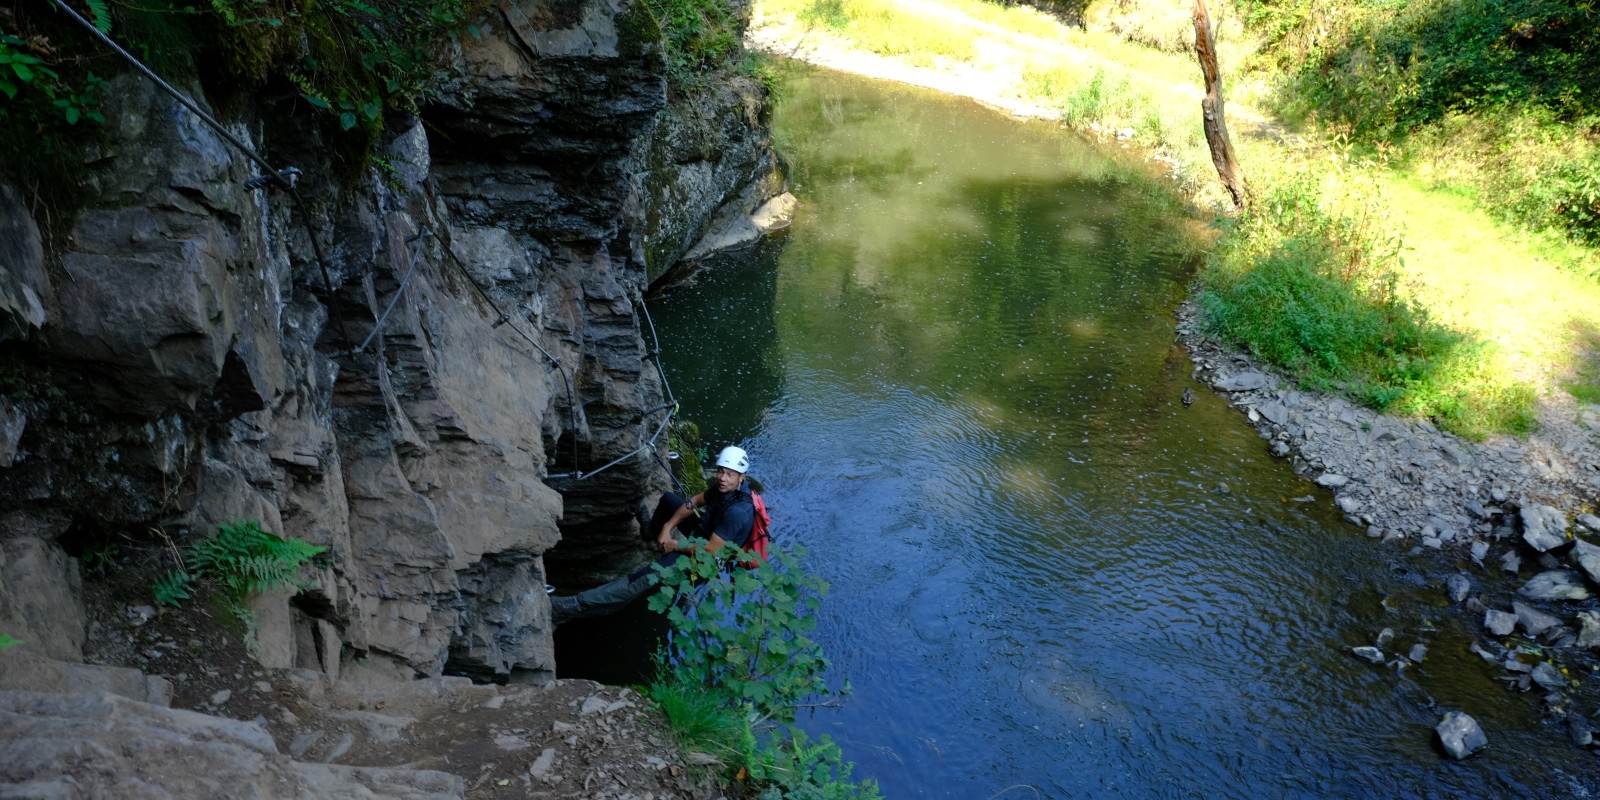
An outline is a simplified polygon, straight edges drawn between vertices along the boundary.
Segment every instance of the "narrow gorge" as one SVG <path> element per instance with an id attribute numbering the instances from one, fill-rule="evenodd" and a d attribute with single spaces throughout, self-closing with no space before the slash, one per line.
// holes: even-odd
<path id="1" fill-rule="evenodd" d="M 181 91 L 224 121 L 227 132 L 275 166 L 299 169 L 294 198 L 274 183 L 251 182 L 262 170 L 168 94 L 131 70 L 110 79 L 103 138 L 91 149 L 81 204 L 65 219 L 41 211 L 38 186 L 0 185 L 0 633 L 24 643 L 1 652 L 0 690 L 101 689 L 161 704 L 173 691 L 154 675 L 83 664 L 93 636 L 128 604 L 97 609 L 85 599 L 100 573 L 171 568 L 162 556 L 237 519 L 326 548 L 308 589 L 252 596 L 251 648 L 264 668 L 319 672 L 331 686 L 355 670 L 366 680 L 468 676 L 486 682 L 548 684 L 556 675 L 545 583 L 592 583 L 643 563 L 634 509 L 666 484 L 658 463 L 639 450 L 664 419 L 662 383 L 642 334 L 639 312 L 647 288 L 694 247 L 782 191 L 758 80 L 728 71 L 689 87 L 669 86 L 661 29 L 646 4 L 624 0 L 506 0 L 494 4 L 448 54 L 449 79 L 407 119 L 388 118 L 371 161 L 360 166 L 296 92 L 240 94 L 213 76 L 173 76 Z"/>

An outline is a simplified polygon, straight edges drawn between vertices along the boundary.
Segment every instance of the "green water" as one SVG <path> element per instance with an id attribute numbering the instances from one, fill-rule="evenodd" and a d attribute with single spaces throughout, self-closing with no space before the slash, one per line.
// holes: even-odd
<path id="1" fill-rule="evenodd" d="M 1540 726 L 1534 702 L 1501 689 L 1427 572 L 1338 518 L 1328 495 L 1293 474 L 1225 403 L 1191 380 L 1188 358 L 1174 346 L 1174 312 L 1194 271 L 1193 218 L 1139 171 L 1048 125 L 1025 123 L 920 90 L 805 69 L 786 84 L 774 119 L 802 207 L 788 234 L 727 258 L 707 276 L 652 303 L 674 392 L 714 449 L 732 441 L 748 446 L 777 520 L 776 540 L 807 546 L 809 567 L 832 585 L 816 634 L 854 691 L 843 707 L 809 714 L 806 727 L 837 738 L 862 775 L 878 778 L 888 797 L 1413 797 L 1582 796 L 1596 790 L 1595 761 Z M 1492 749 L 1463 765 L 1444 760 L 1432 745 L 1432 726 L 1451 707 L 1471 712 L 1487 729 Z M 1427 663 L 1400 673 L 1349 656 L 1389 627 L 1400 653 L 1419 640 L 1433 649 Z"/>

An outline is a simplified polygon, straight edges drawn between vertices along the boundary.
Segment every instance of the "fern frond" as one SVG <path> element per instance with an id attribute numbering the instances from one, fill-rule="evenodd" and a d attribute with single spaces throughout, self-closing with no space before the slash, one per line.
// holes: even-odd
<path id="1" fill-rule="evenodd" d="M 93 25 L 100 33 L 108 35 L 111 31 L 111 15 L 108 3 L 104 0 L 85 0 L 86 4 L 91 12 Z"/>

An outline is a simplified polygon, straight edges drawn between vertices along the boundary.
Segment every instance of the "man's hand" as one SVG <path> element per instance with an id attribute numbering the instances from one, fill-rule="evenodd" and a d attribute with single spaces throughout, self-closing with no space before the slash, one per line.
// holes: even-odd
<path id="1" fill-rule="evenodd" d="M 670 553 L 677 550 L 677 544 L 676 539 L 673 534 L 673 528 L 667 527 L 658 538 L 658 545 L 663 553 Z"/>

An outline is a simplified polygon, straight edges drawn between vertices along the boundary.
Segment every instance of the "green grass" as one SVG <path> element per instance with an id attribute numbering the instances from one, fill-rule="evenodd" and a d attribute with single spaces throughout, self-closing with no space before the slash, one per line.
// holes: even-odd
<path id="1" fill-rule="evenodd" d="M 1202 272 L 1201 304 L 1213 332 L 1282 367 L 1311 388 L 1337 391 L 1381 411 L 1430 417 L 1445 429 L 1474 440 L 1498 433 L 1527 433 L 1534 427 L 1536 392 L 1531 384 L 1506 376 L 1498 343 L 1441 322 L 1403 281 L 1401 236 L 1386 224 L 1389 201 L 1373 195 L 1358 203 L 1343 195 L 1330 196 L 1324 185 L 1308 174 L 1292 172 L 1268 177 L 1252 209 L 1230 222 Z"/>
<path id="2" fill-rule="evenodd" d="M 735 771 L 747 766 L 748 755 L 753 745 L 750 725 L 741 712 L 701 686 L 658 680 L 649 686 L 646 693 L 656 703 L 668 722 L 677 745 L 684 753 L 697 752 L 713 756 Z"/>

